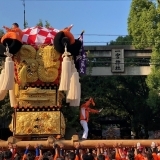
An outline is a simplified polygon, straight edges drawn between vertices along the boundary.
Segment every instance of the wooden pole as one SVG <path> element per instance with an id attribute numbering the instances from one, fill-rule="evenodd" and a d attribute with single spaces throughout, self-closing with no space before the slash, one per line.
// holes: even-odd
<path id="1" fill-rule="evenodd" d="M 107 147 L 112 147 L 117 144 L 120 144 L 125 147 L 132 147 L 134 146 L 139 142 L 141 145 L 142 146 L 148 147 L 151 146 L 151 143 L 154 142 L 158 144 L 160 144 L 160 140 L 80 140 L 82 141 L 78 141 L 81 147 L 84 148 L 94 148 L 99 144 L 103 144 Z M 72 142 L 72 143 L 68 141 L 62 140 L 58 141 L 57 140 L 56 144 L 64 144 L 64 147 L 67 148 L 73 148 L 75 143 L 77 142 Z"/>
<path id="2" fill-rule="evenodd" d="M 17 145 L 18 148 L 25 148 L 29 143 L 32 149 L 36 144 L 42 145 L 45 148 L 53 148 L 53 144 L 59 144 L 57 145 L 63 144 L 65 150 L 66 149 L 74 149 L 75 143 L 78 142 L 82 148 L 96 148 L 94 147 L 98 144 L 103 144 L 107 147 L 112 147 L 117 144 L 120 144 L 125 147 L 130 147 L 135 146 L 138 142 L 143 146 L 147 147 L 151 146 L 151 143 L 154 142 L 158 144 L 160 144 L 160 139 L 138 140 L 103 140 L 80 140 L 79 141 L 78 136 L 74 135 L 71 140 L 55 140 L 54 138 L 50 137 L 49 136 L 48 140 L 30 141 L 22 141 L 18 139 L 12 138 L 12 141 L 11 138 L 7 141 L 0 141 L 0 147 L 6 148 L 8 146 L 8 142 L 10 142 Z"/>

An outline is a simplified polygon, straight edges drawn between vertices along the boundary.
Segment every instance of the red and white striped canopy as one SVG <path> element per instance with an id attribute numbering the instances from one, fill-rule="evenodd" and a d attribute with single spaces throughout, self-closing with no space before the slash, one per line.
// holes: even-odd
<path id="1" fill-rule="evenodd" d="M 23 30 L 22 29 L 23 34 L 22 41 L 24 44 L 35 45 L 51 44 L 53 44 L 53 41 L 55 36 L 59 31 L 58 29 L 52 28 L 48 28 L 37 26 L 35 27 L 27 28 Z"/>

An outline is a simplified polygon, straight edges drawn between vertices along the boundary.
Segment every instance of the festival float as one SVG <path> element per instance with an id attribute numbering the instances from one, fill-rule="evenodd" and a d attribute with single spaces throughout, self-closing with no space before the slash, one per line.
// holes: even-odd
<path id="1" fill-rule="evenodd" d="M 1 53 L 0 53 L 2 57 L 6 56 L 5 63 L 0 75 L 0 83 L 2 84 L 0 88 L 0 100 L 3 100 L 9 91 L 10 105 L 14 108 L 14 112 L 11 123 L 9 127 L 13 134 L 13 136 L 22 140 L 31 140 L 33 137 L 44 138 L 51 136 L 58 138 L 64 137 L 66 128 L 65 119 L 61 111 L 62 103 L 62 99 L 66 98 L 66 102 L 70 104 L 70 106 L 80 106 L 80 88 L 78 68 L 80 66 L 76 62 L 76 58 L 79 54 L 82 44 L 81 38 L 75 39 L 71 31 L 72 25 L 62 30 L 59 30 L 52 28 L 37 27 L 27 28 L 23 30 L 23 36 L 21 41 L 13 35 L 17 33 L 9 29 L 3 37 L 2 36 Z M 5 51 L 3 54 L 2 52 L 5 47 Z"/>
<path id="2" fill-rule="evenodd" d="M 75 143 L 79 143 L 81 147 L 88 148 L 95 148 L 95 145 L 99 144 L 103 144 L 107 147 L 113 147 L 113 145 L 120 144 L 127 147 L 132 146 L 138 143 L 145 146 L 150 146 L 153 141 L 156 143 L 160 143 L 160 139 L 152 140 L 79 140 L 78 135 L 73 135 L 71 140 L 66 140 L 62 139 L 65 134 L 65 119 L 61 109 L 63 107 L 62 103 L 62 99 L 65 99 L 70 106 L 80 106 L 81 90 L 81 86 L 79 80 L 79 71 L 83 72 L 83 69 L 79 67 L 79 62 L 77 61 L 77 57 L 85 58 L 85 55 L 80 55 L 80 51 L 83 47 L 83 42 L 82 40 L 83 32 L 81 33 L 79 38 L 75 39 L 71 31 L 72 26 L 59 30 L 53 28 L 35 27 L 24 29 L 22 39 L 17 38 L 16 32 L 12 31 L 12 29 L 7 29 L 6 34 L 2 37 L 0 47 L 0 57 L 5 57 L 5 63 L 0 75 L 0 100 L 3 100 L 8 93 L 10 98 L 10 106 L 14 108 L 14 113 L 12 117 L 12 121 L 9 127 L 13 133 L 13 137 L 9 137 L 7 141 L 0 140 L 0 147 L 7 148 L 8 146 L 8 142 L 15 144 L 20 148 L 25 148 L 29 143 L 31 147 L 34 147 L 36 143 L 43 145 L 44 148 L 53 148 L 53 144 L 63 144 L 65 149 L 72 149 L 75 147 Z"/>

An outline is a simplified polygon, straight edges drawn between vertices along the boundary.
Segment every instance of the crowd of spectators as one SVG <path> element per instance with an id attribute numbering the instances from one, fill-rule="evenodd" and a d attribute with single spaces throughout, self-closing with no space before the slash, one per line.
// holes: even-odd
<path id="1" fill-rule="evenodd" d="M 61 145 L 54 144 L 52 149 L 51 150 L 47 150 L 41 145 L 36 144 L 33 148 L 35 149 L 31 148 L 29 144 L 23 149 L 18 148 L 16 145 L 9 143 L 8 145 L 8 149 L 4 150 L 5 149 L 1 148 L 0 153 L 0 160 L 160 160 L 160 146 L 157 144 L 153 142 L 152 143 L 150 147 L 145 147 L 138 143 L 135 146 L 131 147 L 124 147 L 121 145 L 116 144 L 112 147 L 107 147 L 103 144 L 97 144 L 94 148 L 90 149 L 86 149 L 77 142 L 74 147 L 76 147 L 72 150 L 64 150 L 65 146 Z"/>

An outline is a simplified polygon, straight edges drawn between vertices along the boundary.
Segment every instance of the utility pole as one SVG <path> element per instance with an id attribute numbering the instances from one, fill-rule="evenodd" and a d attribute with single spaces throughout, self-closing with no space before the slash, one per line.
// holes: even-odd
<path id="1" fill-rule="evenodd" d="M 21 0 L 23 1 L 24 13 L 24 30 L 26 28 L 26 24 L 25 15 L 25 0 Z"/>

